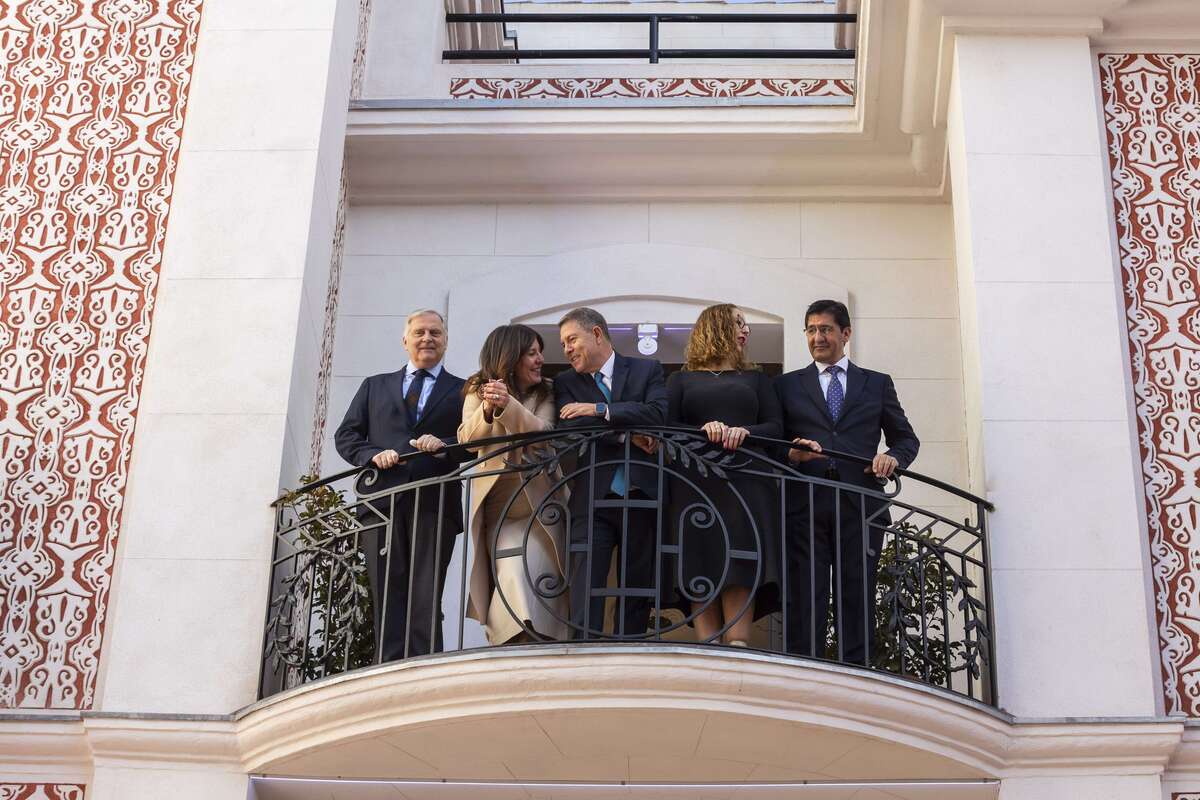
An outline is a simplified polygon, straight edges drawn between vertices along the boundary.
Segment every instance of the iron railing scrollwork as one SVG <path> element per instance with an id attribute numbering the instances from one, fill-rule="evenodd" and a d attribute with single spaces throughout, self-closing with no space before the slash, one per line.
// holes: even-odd
<path id="1" fill-rule="evenodd" d="M 759 615 L 751 648 L 866 666 L 992 704 L 995 697 L 995 661 L 986 518 L 990 503 L 946 483 L 900 469 L 886 485 L 847 481 L 789 463 L 786 442 L 752 437 L 736 452 L 718 449 L 696 430 L 668 427 L 614 429 L 598 427 L 557 430 L 471 442 L 489 451 L 481 456 L 447 455 L 467 459 L 447 474 L 381 489 L 379 470 L 353 469 L 308 484 L 277 499 L 275 541 L 260 687 L 263 696 L 384 660 L 377 633 L 403 614 L 404 646 L 395 659 L 423 654 L 408 641 L 425 620 L 414 620 L 413 608 L 429 607 L 428 631 L 454 630 L 444 650 L 466 649 L 468 602 L 482 584 L 494 595 L 474 598 L 477 610 L 487 606 L 489 632 L 507 625 L 523 645 L 552 641 L 694 642 L 713 647 L 743 614 Z M 408 542 L 408 567 L 417 568 L 415 539 L 435 537 L 439 565 L 455 542 L 454 503 L 471 531 L 469 509 L 484 515 L 479 486 L 504 487 L 486 507 L 483 562 L 489 575 L 482 581 L 468 558 L 429 585 L 430 599 L 414 595 L 424 584 L 391 555 L 385 543 Z M 812 562 L 797 555 L 816 552 L 814 513 L 822 498 L 833 499 L 838 525 L 827 618 L 816 621 L 816 582 L 793 574 Z M 595 520 L 608 513 L 625 548 L 640 547 L 651 562 L 638 581 L 621 557 L 604 582 L 586 579 L 596 552 Z M 748 598 L 707 641 L 698 642 L 692 627 L 698 615 L 717 603 L 733 574 L 750 575 Z M 842 604 L 853 605 L 843 582 L 843 559 L 862 572 L 865 657 L 849 660 L 845 649 L 854 636 Z M 594 492 L 598 475 L 607 480 L 615 466 L 657 491 Z M 620 630 L 617 625 L 628 605 L 650 605 L 646 630 Z M 870 460 L 826 451 L 827 462 L 860 471 Z M 795 613 L 810 608 L 809 642 L 797 642 Z M 558 531 L 556 558 L 543 557 L 547 531 Z M 370 573 L 367 557 L 372 548 L 384 558 L 382 572 Z M 704 570 L 694 569 L 695 547 L 711 555 Z M 355 494 L 333 487 L 349 477 L 358 479 Z M 600 620 L 591 616 L 592 607 L 604 608 Z"/>

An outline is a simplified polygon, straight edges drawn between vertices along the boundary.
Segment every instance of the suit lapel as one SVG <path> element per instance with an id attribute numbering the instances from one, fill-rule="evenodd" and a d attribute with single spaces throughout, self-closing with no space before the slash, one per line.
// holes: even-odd
<path id="1" fill-rule="evenodd" d="M 800 383 L 812 401 L 830 424 L 834 422 L 829 411 L 827 402 L 821 389 L 816 365 L 810 365 L 799 372 Z"/>
<path id="2" fill-rule="evenodd" d="M 853 363 L 849 361 L 847 372 L 847 386 L 841 414 L 839 420 L 844 419 L 854 403 L 861 398 L 866 379 L 866 372 Z"/>
<path id="3" fill-rule="evenodd" d="M 447 370 L 443 367 L 437 378 L 421 413 L 420 419 L 413 428 L 419 428 L 430 418 L 431 413 L 439 402 L 450 392 L 453 381 Z"/>
<path id="4" fill-rule="evenodd" d="M 405 403 L 403 385 L 407 367 L 398 371 L 387 375 L 385 379 L 385 384 L 388 394 L 395 404 L 400 414 L 406 419 L 408 419 L 411 427 L 412 422 Z"/>
<path id="5" fill-rule="evenodd" d="M 618 353 L 614 360 L 614 365 L 612 383 L 612 402 L 618 401 L 621 397 L 628 374 L 629 370 L 629 366 L 628 359 Z"/>

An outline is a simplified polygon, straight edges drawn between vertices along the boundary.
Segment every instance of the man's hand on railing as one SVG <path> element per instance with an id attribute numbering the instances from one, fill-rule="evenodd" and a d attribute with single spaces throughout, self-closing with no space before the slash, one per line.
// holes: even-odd
<path id="1" fill-rule="evenodd" d="M 396 450 L 388 449 L 374 455 L 371 459 L 372 464 L 379 469 L 387 469 L 396 465 L 400 458 L 399 454 Z"/>
<path id="2" fill-rule="evenodd" d="M 648 435 L 640 434 L 633 434 L 631 438 L 631 443 L 649 455 L 653 455 L 657 452 L 659 445 L 659 439 Z"/>
<path id="3" fill-rule="evenodd" d="M 429 453 L 435 453 L 441 450 L 445 445 L 443 441 L 437 437 L 431 434 L 426 434 L 416 439 L 410 440 L 409 444 L 413 447 L 422 452 Z"/>
<path id="4" fill-rule="evenodd" d="M 876 477 L 883 478 L 891 478 L 895 470 L 898 466 L 898 460 L 890 455 L 885 454 L 877 454 L 874 458 L 871 465 L 864 469 L 864 473 L 873 473 Z"/>
<path id="5" fill-rule="evenodd" d="M 794 438 L 791 443 L 801 445 L 803 449 L 795 448 L 789 449 L 788 456 L 790 462 L 797 464 L 806 462 L 820 458 L 824 458 L 821 445 L 817 441 L 801 438 Z"/>

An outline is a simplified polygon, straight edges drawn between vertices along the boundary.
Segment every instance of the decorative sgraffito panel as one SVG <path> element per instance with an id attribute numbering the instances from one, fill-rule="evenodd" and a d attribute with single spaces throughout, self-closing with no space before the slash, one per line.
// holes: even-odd
<path id="1" fill-rule="evenodd" d="M 451 81 L 450 96 L 457 99 L 517 99 L 672 98 L 787 98 L 816 97 L 853 99 L 855 92 L 853 80 L 825 78 L 795 79 L 701 78 L 457 78 Z"/>
<path id="2" fill-rule="evenodd" d="M 1167 710 L 1200 717 L 1200 456 L 1200 298 L 1196 292 L 1200 270 L 1200 56 L 1115 54 L 1100 56 L 1103 98 L 1112 174 L 1142 466 L 1144 477 L 1164 694 Z"/>
<path id="3" fill-rule="evenodd" d="M 0 800 L 84 800 L 85 794 L 84 787 L 80 785 L 62 784 L 22 784 L 0 783 Z"/>
<path id="4" fill-rule="evenodd" d="M 200 18 L 201 0 L 0 0 L 0 466 L 0 707 L 89 708 L 92 703 L 115 548 L 173 178 Z"/>

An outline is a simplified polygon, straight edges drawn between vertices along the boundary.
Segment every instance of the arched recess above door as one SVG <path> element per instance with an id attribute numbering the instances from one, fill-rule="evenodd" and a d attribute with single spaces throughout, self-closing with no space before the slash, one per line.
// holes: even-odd
<path id="1" fill-rule="evenodd" d="M 638 307 L 653 315 L 668 307 L 694 315 L 709 303 L 732 302 L 742 307 L 754 321 L 780 321 L 784 327 L 784 369 L 798 368 L 810 360 L 802 335 L 804 310 L 811 301 L 825 297 L 848 302 L 848 289 L 800 270 L 800 260 L 765 260 L 732 252 L 708 248 L 647 243 L 578 250 L 534 258 L 451 286 L 448 297 L 448 323 L 451 333 L 446 365 L 455 373 L 465 375 L 475 371 L 478 346 L 494 326 L 512 321 L 543 322 L 581 304 L 633 313 Z"/>

